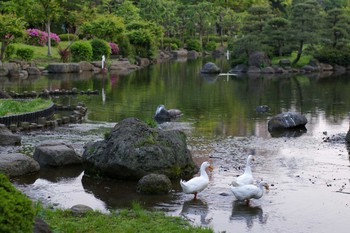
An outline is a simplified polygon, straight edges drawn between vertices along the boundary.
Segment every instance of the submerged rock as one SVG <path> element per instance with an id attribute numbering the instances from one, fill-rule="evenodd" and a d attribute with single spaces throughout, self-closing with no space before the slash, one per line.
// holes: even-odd
<path id="1" fill-rule="evenodd" d="M 137 180 L 148 174 L 154 173 L 167 175 L 171 179 L 187 176 L 192 176 L 195 171 L 195 166 L 190 152 L 187 148 L 186 140 L 186 136 L 183 132 L 175 130 L 167 131 L 150 127 L 145 123 L 135 118 L 128 118 L 115 125 L 110 134 L 105 140 L 87 144 L 83 154 L 83 164 L 85 168 L 85 173 L 115 178 L 133 179 Z"/>
<path id="2" fill-rule="evenodd" d="M 215 64 L 211 62 L 207 62 L 203 67 L 201 71 L 201 73 L 212 74 L 217 74 L 221 72 L 221 69 Z"/>
<path id="3" fill-rule="evenodd" d="M 271 118 L 268 122 L 268 129 L 270 132 L 275 130 L 286 129 L 301 127 L 305 127 L 308 121 L 307 121 L 306 117 L 300 114 L 301 113 L 291 112 L 286 112 L 277 115 Z"/>
<path id="4" fill-rule="evenodd" d="M 166 175 L 160 174 L 150 174 L 143 177 L 138 181 L 137 186 L 137 191 L 141 193 L 148 194 L 166 194 L 170 192 L 172 188 L 172 184 L 170 180 Z"/>

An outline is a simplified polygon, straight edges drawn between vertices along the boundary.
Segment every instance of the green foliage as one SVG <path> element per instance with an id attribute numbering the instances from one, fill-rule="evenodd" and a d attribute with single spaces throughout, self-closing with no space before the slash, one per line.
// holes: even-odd
<path id="1" fill-rule="evenodd" d="M 123 19 L 119 17 L 111 15 L 101 15 L 94 20 L 83 23 L 80 27 L 80 33 L 84 37 L 88 39 L 95 38 L 102 38 L 107 41 L 116 41 L 118 35 L 122 34 L 125 30 L 125 27 Z"/>
<path id="2" fill-rule="evenodd" d="M 72 61 L 74 62 L 87 61 L 91 61 L 92 59 L 93 54 L 93 50 L 91 45 L 90 42 L 86 41 L 76 41 L 71 45 L 70 49 L 72 56 Z"/>
<path id="3" fill-rule="evenodd" d="M 34 212 L 31 200 L 13 186 L 5 175 L 0 173 L 0 232 L 4 233 L 21 232 L 32 232 L 34 221 Z"/>
<path id="4" fill-rule="evenodd" d="M 174 38 L 167 37 L 163 38 L 163 48 L 171 48 L 169 49 L 173 50 L 183 47 L 183 43 L 177 38 Z"/>
<path id="5" fill-rule="evenodd" d="M 125 57 L 130 56 L 128 55 L 132 56 L 133 55 L 133 51 L 132 46 L 130 43 L 129 38 L 124 34 L 122 34 L 118 36 L 116 40 L 119 48 L 119 54 Z"/>
<path id="6" fill-rule="evenodd" d="M 147 29 L 137 29 L 139 30 L 134 30 L 130 31 L 127 35 L 131 44 L 134 46 L 135 51 L 135 55 L 146 58 L 154 58 L 157 48 L 155 42 L 155 38 L 151 31 Z"/>
<path id="7" fill-rule="evenodd" d="M 0 61 L 2 61 L 4 57 L 4 53 L 6 49 L 7 46 L 11 44 L 24 38 L 26 34 L 25 33 L 24 29 L 25 25 L 25 23 L 22 19 L 15 16 L 16 15 L 8 14 L 0 14 L 0 40 L 1 44 L 0 55 Z"/>
<path id="8" fill-rule="evenodd" d="M 92 47 L 93 54 L 92 59 L 96 61 L 100 61 L 102 57 L 102 55 L 105 55 L 106 58 L 109 58 L 111 53 L 111 48 L 108 43 L 108 42 L 101 39 L 99 39 L 95 38 L 90 41 L 90 43 Z"/>
<path id="9" fill-rule="evenodd" d="M 216 49 L 217 45 L 218 44 L 214 41 L 210 41 L 204 45 L 204 49 L 207 51 L 214 51 Z"/>
<path id="10" fill-rule="evenodd" d="M 196 52 L 200 52 L 202 51 L 202 47 L 200 41 L 195 39 L 190 39 L 186 41 L 186 49 L 190 51 L 193 50 L 198 51 Z"/>
<path id="11" fill-rule="evenodd" d="M 317 60 L 323 63 L 334 64 L 345 66 L 349 65 L 350 63 L 350 47 L 343 48 L 340 50 L 335 48 L 325 47 L 315 53 L 314 56 Z"/>
<path id="12" fill-rule="evenodd" d="M 75 41 L 79 40 L 79 37 L 77 35 L 73 34 L 60 34 L 59 37 L 61 40 L 62 41 Z"/>
<path id="13" fill-rule="evenodd" d="M 17 49 L 16 54 L 17 57 L 26 61 L 29 61 L 33 59 L 34 55 L 34 50 L 30 48 L 19 48 L 21 49 Z"/>
<path id="14" fill-rule="evenodd" d="M 16 54 L 16 47 L 12 44 L 11 44 L 7 46 L 5 50 L 4 57 L 4 59 L 8 60 Z"/>
<path id="15" fill-rule="evenodd" d="M 190 233 L 213 233 L 212 229 L 208 228 L 191 226 L 190 223 L 180 217 L 174 217 L 166 216 L 163 212 L 155 211 L 147 211 L 139 203 L 133 203 L 132 208 L 113 211 L 109 214 L 104 214 L 97 211 L 89 211 L 83 216 L 74 216 L 70 210 L 56 209 L 55 210 L 49 209 L 42 209 L 39 211 L 40 215 L 50 226 L 56 232 L 92 232 L 96 233 L 115 232 L 142 232 L 146 233 L 157 232 L 167 232 Z"/>

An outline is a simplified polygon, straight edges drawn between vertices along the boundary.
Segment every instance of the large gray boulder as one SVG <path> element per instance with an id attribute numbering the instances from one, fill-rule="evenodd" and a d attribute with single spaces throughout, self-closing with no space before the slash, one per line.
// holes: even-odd
<path id="1" fill-rule="evenodd" d="M 74 149 L 71 145 L 67 145 L 63 143 L 49 143 L 47 144 L 43 144 L 36 147 L 34 153 L 33 157 L 40 165 L 47 166 L 56 166 L 54 167 L 60 166 L 77 164 L 81 164 L 82 161 L 81 156 L 76 153 Z"/>
<path id="2" fill-rule="evenodd" d="M 265 52 L 255 51 L 257 52 L 252 52 L 249 56 L 249 60 L 248 62 L 249 66 L 263 67 L 270 66 L 271 66 L 271 61 L 268 56 Z"/>
<path id="3" fill-rule="evenodd" d="M 283 129 L 288 129 L 300 127 L 305 127 L 308 121 L 307 121 L 306 117 L 299 113 L 293 112 L 286 112 L 277 115 L 271 118 L 268 122 L 268 130 L 271 131 Z"/>
<path id="4" fill-rule="evenodd" d="M 186 136 L 182 131 L 172 130 L 168 131 L 150 127 L 145 123 L 135 118 L 127 118 L 115 125 L 110 134 L 105 140 L 94 142 L 86 146 L 83 155 L 83 163 L 86 174 L 99 175 L 114 178 L 130 179 L 137 180 L 146 175 L 152 173 L 163 174 L 167 176 L 171 179 L 182 177 L 190 177 L 197 171 L 190 152 L 187 147 L 186 140 Z"/>
<path id="5" fill-rule="evenodd" d="M 39 163 L 35 161 L 32 157 L 19 153 L 11 153 L 7 154 L 0 154 L 0 172 L 4 173 L 11 177 L 19 176 L 39 171 L 40 167 Z"/>
<path id="6" fill-rule="evenodd" d="M 21 138 L 19 135 L 15 134 L 12 133 L 5 125 L 1 124 L 0 125 L 0 146 L 6 146 L 17 145 L 21 145 Z"/>
<path id="7" fill-rule="evenodd" d="M 221 72 L 221 69 L 215 64 L 211 62 L 207 62 L 202 68 L 201 73 L 212 74 L 217 74 Z"/>

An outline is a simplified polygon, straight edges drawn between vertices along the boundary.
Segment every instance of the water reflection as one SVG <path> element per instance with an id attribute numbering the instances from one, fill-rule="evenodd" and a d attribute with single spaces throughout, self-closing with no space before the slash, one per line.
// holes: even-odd
<path id="1" fill-rule="evenodd" d="M 137 202 L 146 207 L 154 207 L 157 203 L 166 202 L 170 202 L 173 198 L 172 194 L 158 195 L 149 195 L 138 193 L 136 190 L 137 181 L 128 181 L 113 179 L 100 179 L 94 178 L 84 175 L 82 178 L 82 184 L 86 192 L 93 194 L 96 198 L 108 204 L 108 209 L 122 208 L 126 208 L 131 206 L 132 202 Z"/>
<path id="2" fill-rule="evenodd" d="M 270 131 L 271 136 L 274 137 L 299 137 L 306 133 L 307 133 L 307 131 L 306 127 L 297 127 L 299 128 L 287 129 L 283 129 Z"/>
<path id="3" fill-rule="evenodd" d="M 206 202 L 199 199 L 193 200 L 195 199 L 191 199 L 191 200 L 186 201 L 183 203 L 182 210 L 181 209 L 180 215 L 193 222 L 200 222 L 202 226 L 203 225 L 207 225 L 210 223 L 211 219 L 207 219 L 208 212 L 209 210 L 208 206 Z M 199 221 L 195 218 L 199 217 L 201 221 Z"/>
<path id="4" fill-rule="evenodd" d="M 235 200 L 234 202 L 233 200 L 232 210 L 231 214 L 230 219 L 231 220 L 245 221 L 248 228 L 252 228 L 255 220 L 258 220 L 259 224 L 265 224 L 267 221 L 267 214 L 265 214 L 260 206 L 256 206 L 246 205 L 245 203 L 241 202 Z"/>

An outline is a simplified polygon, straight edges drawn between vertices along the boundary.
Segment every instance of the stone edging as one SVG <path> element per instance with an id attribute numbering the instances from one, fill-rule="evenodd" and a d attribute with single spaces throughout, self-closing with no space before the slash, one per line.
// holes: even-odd
<path id="1" fill-rule="evenodd" d="M 39 118 L 44 117 L 48 118 L 52 117 L 55 111 L 55 103 L 52 103 L 49 107 L 45 109 L 27 113 L 13 115 L 0 117 L 0 123 L 5 125 L 8 126 L 12 124 L 18 124 L 18 122 L 36 122 Z"/>

